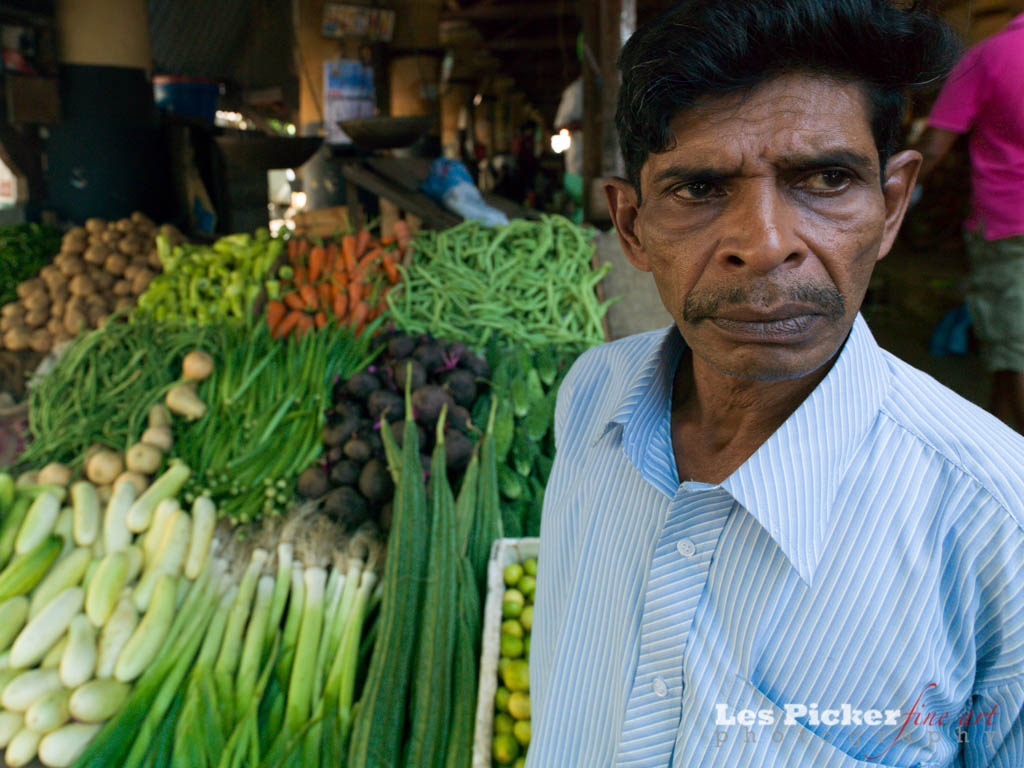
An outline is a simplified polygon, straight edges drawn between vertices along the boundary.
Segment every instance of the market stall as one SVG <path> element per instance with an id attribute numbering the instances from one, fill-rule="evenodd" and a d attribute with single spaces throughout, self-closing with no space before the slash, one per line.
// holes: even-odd
<path id="1" fill-rule="evenodd" d="M 0 746 L 7 766 L 218 765 L 428 766 L 521 765 L 530 740 L 528 667 L 536 539 L 553 452 L 552 422 L 558 384 L 579 352 L 605 339 L 596 287 L 608 268 L 593 268 L 593 232 L 556 216 L 491 228 L 475 222 L 412 234 L 400 219 L 392 236 L 354 227 L 326 239 L 239 233 L 202 245 L 138 216 L 59 232 L 33 229 L 21 247 L 38 258 L 4 285 L 4 342 L 12 356 L 48 353 L 48 363 L 28 380 L 23 409 L 0 475 Z M 20 344 L 53 323 L 47 345 Z M 65 268 L 80 268 L 79 279 L 64 295 Z"/>

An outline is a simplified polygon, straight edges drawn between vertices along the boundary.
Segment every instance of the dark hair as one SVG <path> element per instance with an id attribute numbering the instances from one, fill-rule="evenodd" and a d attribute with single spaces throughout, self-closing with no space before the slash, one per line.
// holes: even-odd
<path id="1" fill-rule="evenodd" d="M 693 105 L 699 98 L 746 91 L 765 81 L 786 72 L 807 72 L 863 84 L 870 105 L 872 129 L 882 168 L 898 146 L 906 90 L 938 83 L 948 72 L 960 52 L 960 41 L 952 29 L 917 2 L 902 8 L 887 0 L 684 0 L 637 30 L 623 48 L 619 62 L 622 77 L 615 119 L 628 178 L 640 194 L 640 171 L 649 154 L 667 151 L 674 139 L 667 126 L 673 116 Z"/>

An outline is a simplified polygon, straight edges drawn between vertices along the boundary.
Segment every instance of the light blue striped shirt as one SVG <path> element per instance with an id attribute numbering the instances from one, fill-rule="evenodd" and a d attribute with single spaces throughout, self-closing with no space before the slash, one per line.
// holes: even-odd
<path id="1" fill-rule="evenodd" d="M 561 386 L 556 413 L 556 458 L 544 502 L 531 662 L 532 735 L 527 768 L 791 767 L 916 766 L 1024 766 L 1024 439 L 986 413 L 879 348 L 859 315 L 835 364 L 817 388 L 751 458 L 718 486 L 678 480 L 670 435 L 671 384 L 677 363 L 687 351 L 676 329 L 641 334 L 593 349 L 579 359 Z"/>

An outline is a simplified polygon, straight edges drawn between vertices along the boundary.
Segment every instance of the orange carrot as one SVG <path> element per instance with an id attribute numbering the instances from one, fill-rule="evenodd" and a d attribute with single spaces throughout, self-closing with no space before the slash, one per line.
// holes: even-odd
<path id="1" fill-rule="evenodd" d="M 316 246 L 311 249 L 308 260 L 309 270 L 308 278 L 311 283 L 315 283 L 320 277 L 324 270 L 324 265 L 326 258 L 326 249 L 322 246 Z"/>
<path id="2" fill-rule="evenodd" d="M 322 311 L 316 313 L 314 317 L 315 324 L 318 329 L 326 326 L 328 319 L 326 313 Z"/>
<path id="3" fill-rule="evenodd" d="M 296 337 L 301 339 L 308 331 L 312 329 L 314 325 L 314 321 L 313 317 L 305 313 L 301 313 L 295 329 Z"/>
<path id="4" fill-rule="evenodd" d="M 381 238 L 380 244 L 385 247 L 395 243 L 395 236 L 389 235 Z"/>
<path id="5" fill-rule="evenodd" d="M 307 283 L 300 287 L 299 293 L 304 303 L 306 309 L 313 311 L 319 307 L 319 298 L 316 290 L 311 284 Z"/>
<path id="6" fill-rule="evenodd" d="M 289 262 L 293 265 L 297 262 L 298 254 L 298 247 L 299 243 L 296 238 L 290 238 L 287 242 L 287 257 Z"/>
<path id="7" fill-rule="evenodd" d="M 307 272 L 301 264 L 295 267 L 293 281 L 294 285 L 298 288 L 308 283 Z"/>
<path id="8" fill-rule="evenodd" d="M 356 270 L 356 239 L 354 235 L 344 235 L 342 241 L 342 251 L 345 267 L 350 274 Z"/>
<path id="9" fill-rule="evenodd" d="M 400 219 L 395 222 L 394 228 L 395 236 L 400 247 L 403 251 L 411 238 L 411 234 L 408 223 L 404 219 Z"/>
<path id="10" fill-rule="evenodd" d="M 349 302 L 348 299 L 348 294 L 344 291 L 338 290 L 335 295 L 332 305 L 333 315 L 340 320 L 345 318 L 347 314 Z"/>
<path id="11" fill-rule="evenodd" d="M 293 310 L 300 310 L 304 309 L 305 305 L 300 295 L 296 292 L 286 294 L 283 298 L 284 303 Z"/>
<path id="12" fill-rule="evenodd" d="M 368 229 L 361 229 L 357 235 L 356 240 L 356 246 L 355 253 L 357 258 L 361 257 L 367 250 L 370 246 L 372 235 Z"/>
<path id="13" fill-rule="evenodd" d="M 390 256 L 385 253 L 382 257 L 381 261 L 389 282 L 392 285 L 399 283 L 400 276 L 396 266 Z"/>
<path id="14" fill-rule="evenodd" d="M 363 295 L 361 283 L 356 281 L 349 284 L 348 288 L 349 302 L 350 306 L 354 309 L 361 301 L 362 295 Z"/>
<path id="15" fill-rule="evenodd" d="M 343 288 L 349 284 L 349 278 L 346 272 L 339 270 L 331 274 L 330 280 L 332 284 L 339 288 Z"/>
<path id="16" fill-rule="evenodd" d="M 332 285 L 328 282 L 323 282 L 316 285 L 316 290 L 319 300 L 319 306 L 323 309 L 329 308 L 332 304 L 334 289 Z"/>
<path id="17" fill-rule="evenodd" d="M 352 312 L 350 320 L 351 324 L 355 326 L 356 332 L 357 334 L 361 332 L 370 312 L 370 307 L 364 303 L 357 303 Z"/>
<path id="18" fill-rule="evenodd" d="M 287 309 L 283 302 L 273 300 L 268 302 L 267 307 L 267 317 L 268 327 L 272 333 L 280 323 L 287 311 Z"/>
<path id="19" fill-rule="evenodd" d="M 373 265 L 380 257 L 382 251 L 378 248 L 374 248 L 367 253 L 359 262 L 359 269 L 365 274 L 369 274 L 372 270 Z"/>
<path id="20" fill-rule="evenodd" d="M 286 315 L 279 325 L 277 330 L 280 337 L 284 337 L 291 333 L 299 324 L 306 315 L 300 311 L 293 311 Z"/>
<path id="21" fill-rule="evenodd" d="M 340 248 L 336 242 L 332 242 L 328 244 L 326 251 L 326 262 L 324 270 L 325 274 L 333 272 L 339 268 Z"/>

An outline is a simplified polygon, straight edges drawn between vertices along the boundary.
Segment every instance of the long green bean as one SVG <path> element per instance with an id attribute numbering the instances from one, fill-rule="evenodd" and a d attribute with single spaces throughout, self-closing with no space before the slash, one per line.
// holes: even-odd
<path id="1" fill-rule="evenodd" d="M 610 268 L 609 263 L 595 270 L 590 263 L 594 250 L 590 232 L 558 216 L 545 216 L 539 221 L 515 220 L 505 227 L 491 228 L 472 221 L 447 230 L 419 232 L 413 241 L 413 262 L 404 271 L 404 281 L 388 297 L 392 320 L 399 329 L 412 333 L 428 333 L 463 342 L 480 351 L 494 334 L 512 343 L 538 347 L 551 343 L 571 343 L 590 346 L 604 341 L 602 319 L 611 301 L 599 303 L 593 290 Z"/>

